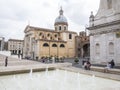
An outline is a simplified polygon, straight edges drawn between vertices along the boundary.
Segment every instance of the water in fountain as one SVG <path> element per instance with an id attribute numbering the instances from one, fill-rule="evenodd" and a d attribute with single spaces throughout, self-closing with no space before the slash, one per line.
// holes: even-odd
<path id="1" fill-rule="evenodd" d="M 47 66 L 45 71 L 45 75 L 48 76 L 48 66 Z"/>
<path id="2" fill-rule="evenodd" d="M 16 79 L 16 75 L 13 75 L 13 79 L 15 80 Z"/>
<path id="3" fill-rule="evenodd" d="M 29 77 L 32 78 L 32 74 L 33 72 L 32 67 L 30 70 Z"/>
<path id="4" fill-rule="evenodd" d="M 120 90 L 120 83 L 117 81 L 101 78 L 96 77 L 95 75 L 91 76 L 78 73 L 71 72 L 62 70 L 49 71 L 47 66 L 45 72 L 41 72 L 33 73 L 33 72 L 32 68 L 30 71 L 29 74 L 22 74 L 13 75 L 11 80 L 11 75 L 7 76 L 1 76 L 0 79 L 0 90 L 31 90 L 89 90 Z M 29 76 L 30 73 L 32 77 L 32 79 L 29 78 Z M 98 82 L 100 83 L 95 83 Z M 114 89 L 113 88 L 114 86 Z"/>

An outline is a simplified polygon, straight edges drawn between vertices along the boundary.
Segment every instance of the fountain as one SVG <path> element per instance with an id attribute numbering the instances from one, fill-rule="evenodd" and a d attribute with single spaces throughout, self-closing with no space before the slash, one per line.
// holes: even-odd
<path id="1" fill-rule="evenodd" d="M 32 74 L 33 72 L 32 67 L 30 70 L 29 77 L 32 78 Z"/>
<path id="2" fill-rule="evenodd" d="M 91 75 L 86 75 L 78 73 L 71 72 L 66 70 L 58 70 L 58 69 L 50 71 L 47 69 L 50 67 L 46 67 L 46 68 L 45 72 L 34 72 L 33 74 L 33 69 L 30 69 L 30 70 L 29 74 L 20 74 L 4 76 L 0 76 L 0 90 L 90 90 L 120 90 L 120 82 L 108 79 L 96 77 L 95 75 L 89 76 Z M 95 83 L 98 82 L 100 83 Z"/>

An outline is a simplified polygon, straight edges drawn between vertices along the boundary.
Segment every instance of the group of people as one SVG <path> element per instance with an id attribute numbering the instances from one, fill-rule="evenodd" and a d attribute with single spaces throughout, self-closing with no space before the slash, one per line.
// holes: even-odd
<path id="1" fill-rule="evenodd" d="M 104 72 L 108 72 L 108 69 L 113 68 L 114 68 L 115 64 L 114 60 L 113 59 L 109 62 L 108 62 L 105 68 Z M 91 64 L 89 60 L 85 61 L 83 61 L 83 68 L 86 70 L 90 70 Z"/>

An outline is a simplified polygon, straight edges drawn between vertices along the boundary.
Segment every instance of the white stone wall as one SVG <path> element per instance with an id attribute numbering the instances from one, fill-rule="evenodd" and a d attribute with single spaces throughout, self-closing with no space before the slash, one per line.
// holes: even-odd
<path id="1" fill-rule="evenodd" d="M 95 14 L 94 23 L 93 21 L 94 25 L 97 25 L 110 22 L 120 20 L 120 0 L 112 0 L 112 5 L 111 6 L 113 7 L 109 8 L 108 7 L 109 4 L 107 4 L 107 0 L 100 0 L 100 4 L 99 9 L 96 15 Z"/>
<path id="2" fill-rule="evenodd" d="M 120 45 L 119 47 L 120 43 L 120 38 L 116 38 L 116 33 L 109 33 L 105 34 L 92 36 L 90 38 L 90 51 L 91 61 L 95 63 L 99 63 L 111 61 L 109 60 L 114 59 L 116 63 L 120 63 L 120 50 L 119 52 L 120 48 Z M 114 54 L 109 54 L 109 44 L 111 41 L 114 45 L 114 52 L 113 50 Z M 95 51 L 96 47 L 95 46 L 97 42 L 98 43 L 100 44 L 100 55 L 97 55 L 96 53 L 96 49 Z"/>

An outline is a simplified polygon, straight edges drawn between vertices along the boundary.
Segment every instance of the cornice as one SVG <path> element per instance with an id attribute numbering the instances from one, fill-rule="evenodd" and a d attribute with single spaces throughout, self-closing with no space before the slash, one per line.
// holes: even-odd
<path id="1" fill-rule="evenodd" d="M 68 43 L 66 41 L 60 40 L 48 40 L 42 39 L 38 39 L 38 41 L 42 41 L 53 42 L 57 42 Z"/>
<path id="2" fill-rule="evenodd" d="M 87 27 L 88 30 L 92 30 L 105 27 L 113 25 L 120 24 L 120 20 L 115 21 L 111 22 L 98 25 L 90 27 Z"/>
<path id="3" fill-rule="evenodd" d="M 113 32 L 120 32 L 120 29 L 114 29 L 107 31 L 103 31 L 95 33 L 90 33 L 90 36 L 97 35 L 105 34 Z"/>

